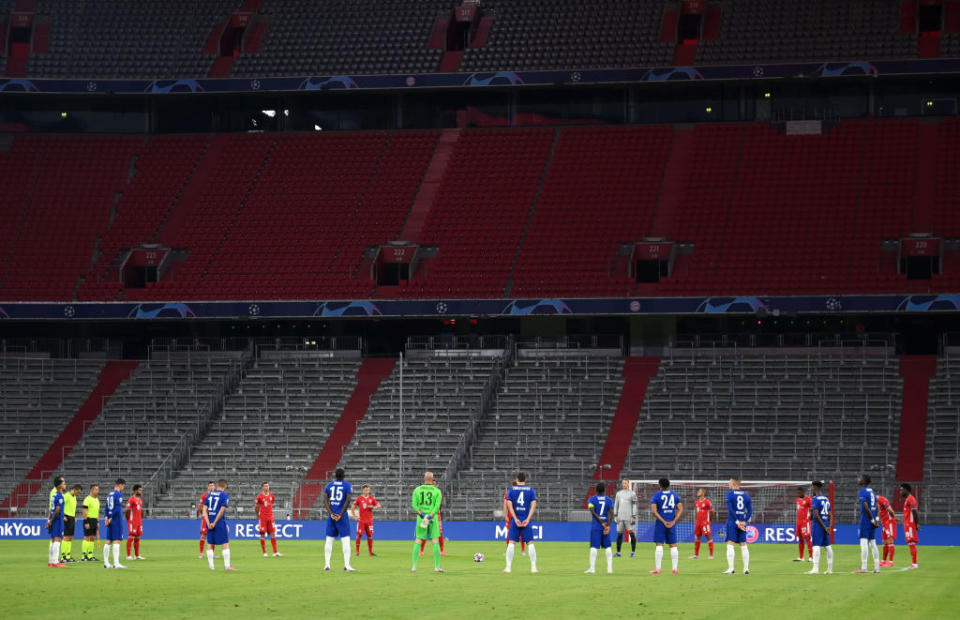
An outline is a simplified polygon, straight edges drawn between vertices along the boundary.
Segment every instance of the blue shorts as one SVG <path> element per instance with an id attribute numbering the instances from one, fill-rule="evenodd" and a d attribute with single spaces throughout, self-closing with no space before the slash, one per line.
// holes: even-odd
<path id="1" fill-rule="evenodd" d="M 821 527 L 817 524 L 814 524 L 812 532 L 812 545 L 822 547 L 830 546 L 831 545 L 829 532 Z"/>
<path id="2" fill-rule="evenodd" d="M 727 522 L 726 527 L 726 537 L 728 542 L 738 543 L 747 543 L 747 532 L 740 529 L 735 522 Z"/>
<path id="3" fill-rule="evenodd" d="M 106 527 L 105 540 L 112 541 L 120 541 L 124 539 L 123 526 L 123 517 L 111 518 L 110 525 Z"/>
<path id="4" fill-rule="evenodd" d="M 668 528 L 661 522 L 658 519 L 655 523 L 653 538 L 654 543 L 674 545 L 672 544 L 677 544 L 676 528 Z"/>
<path id="5" fill-rule="evenodd" d="M 610 532 L 604 534 L 602 529 L 596 527 L 592 527 L 590 537 L 590 548 L 607 548 L 611 547 L 610 536 Z"/>
<path id="6" fill-rule="evenodd" d="M 859 539 L 876 539 L 876 530 L 879 529 L 869 521 L 861 520 L 859 527 Z"/>
<path id="7" fill-rule="evenodd" d="M 212 545 L 223 545 L 229 542 L 227 525 L 222 519 L 214 528 L 208 529 L 207 536 L 207 544 Z"/>
<path id="8" fill-rule="evenodd" d="M 345 513 L 340 520 L 336 521 L 328 516 L 326 527 L 326 537 L 342 538 L 350 538 L 350 526 L 349 519 Z"/>
<path id="9" fill-rule="evenodd" d="M 515 521 L 511 521 L 507 538 L 508 541 L 517 542 L 523 541 L 528 544 L 533 542 L 533 527 L 529 524 L 522 528 L 517 525 Z"/>
<path id="10" fill-rule="evenodd" d="M 64 520 L 62 518 L 52 521 L 49 531 L 50 539 L 57 538 L 63 538 L 64 534 Z"/>

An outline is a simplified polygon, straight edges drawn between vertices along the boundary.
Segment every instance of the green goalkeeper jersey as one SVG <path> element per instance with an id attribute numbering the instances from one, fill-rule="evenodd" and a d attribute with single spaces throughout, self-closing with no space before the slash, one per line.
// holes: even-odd
<path id="1" fill-rule="evenodd" d="M 412 508 L 419 513 L 425 515 L 435 515 L 440 509 L 442 497 L 441 491 L 435 486 L 431 484 L 422 484 L 415 489 L 412 496 Z"/>

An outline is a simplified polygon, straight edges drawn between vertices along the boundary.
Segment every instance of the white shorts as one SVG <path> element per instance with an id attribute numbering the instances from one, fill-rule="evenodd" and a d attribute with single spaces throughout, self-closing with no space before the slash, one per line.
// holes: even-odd
<path id="1" fill-rule="evenodd" d="M 616 520 L 616 526 L 618 534 L 622 534 L 627 531 L 635 531 L 636 522 L 632 520 Z"/>

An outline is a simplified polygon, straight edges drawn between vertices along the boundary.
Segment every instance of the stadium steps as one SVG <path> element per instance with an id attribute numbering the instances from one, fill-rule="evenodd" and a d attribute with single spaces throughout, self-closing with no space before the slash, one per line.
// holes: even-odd
<path id="1" fill-rule="evenodd" d="M 933 210 L 936 199 L 937 181 L 938 135 L 940 131 L 940 123 L 936 119 L 918 124 L 917 156 L 918 160 L 915 198 L 911 226 L 911 233 L 929 233 L 934 231 Z"/>
<path id="2" fill-rule="evenodd" d="M 695 134 L 692 127 L 684 127 L 678 126 L 673 128 L 673 136 L 668 160 L 664 168 L 663 177 L 658 201 L 651 226 L 649 236 L 667 238 L 672 228 L 674 218 L 679 210 L 682 202 L 684 187 L 689 182 L 693 159 Z"/>
<path id="3" fill-rule="evenodd" d="M 899 375 L 904 378 L 896 473 L 897 481 L 919 482 L 923 480 L 930 378 L 935 375 L 937 363 L 935 355 L 902 355 L 900 359 Z"/>
<path id="4" fill-rule="evenodd" d="M 400 234 L 399 239 L 409 241 L 418 240 L 428 215 L 438 193 L 461 132 L 459 129 L 444 129 L 437 142 L 436 147 L 415 199 Z"/>
<path id="5" fill-rule="evenodd" d="M 304 517 L 322 492 L 325 483 L 352 439 L 357 427 L 367 412 L 371 397 L 375 394 L 383 380 L 391 374 L 396 363 L 396 358 L 366 358 L 358 369 L 356 386 L 341 415 L 308 473 L 303 485 L 295 495 L 294 506 L 296 520 Z"/>
<path id="6" fill-rule="evenodd" d="M 100 414 L 103 408 L 120 384 L 127 380 L 139 364 L 137 360 L 117 360 L 107 362 L 99 375 L 97 385 L 69 423 L 27 474 L 25 479 L 17 486 L 0 506 L 0 510 L 9 511 L 12 507 L 21 508 L 44 485 L 44 481 L 52 475 L 61 465 L 66 457 L 82 437 L 86 430 Z"/>

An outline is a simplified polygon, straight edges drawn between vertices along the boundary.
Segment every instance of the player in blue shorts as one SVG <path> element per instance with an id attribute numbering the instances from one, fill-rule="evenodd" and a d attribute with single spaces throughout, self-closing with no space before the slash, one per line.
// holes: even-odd
<path id="1" fill-rule="evenodd" d="M 107 496 L 106 510 L 104 514 L 105 518 L 106 540 L 104 550 L 104 568 L 127 569 L 119 562 L 121 542 L 125 539 L 123 528 L 124 521 L 123 510 L 124 503 L 122 492 L 125 486 L 125 480 L 119 477 L 115 482 L 115 489 Z M 110 563 L 110 553 L 112 547 L 113 564 Z"/>
<path id="2" fill-rule="evenodd" d="M 66 568 L 66 565 L 59 560 L 61 542 L 64 536 L 65 529 L 64 506 L 65 502 L 64 495 L 66 484 L 64 478 L 58 476 L 55 480 L 55 488 L 50 503 L 50 513 L 45 526 L 49 533 L 51 539 L 51 543 L 48 549 L 48 567 Z"/>
<path id="3" fill-rule="evenodd" d="M 602 481 L 595 486 L 595 495 L 588 499 L 588 506 L 592 519 L 590 538 L 590 567 L 584 574 L 594 574 L 597 557 L 600 548 L 605 549 L 608 574 L 612 573 L 612 562 L 613 556 L 610 539 L 610 523 L 614 500 L 605 495 L 605 485 Z"/>
<path id="4" fill-rule="evenodd" d="M 655 567 L 649 574 L 661 574 L 661 569 L 664 543 L 670 545 L 670 550 L 673 574 L 678 574 L 678 566 L 679 552 L 677 546 L 677 536 L 674 527 L 676 523 L 683 514 L 683 505 L 678 495 L 670 489 L 670 481 L 662 477 L 658 482 L 660 490 L 651 497 L 651 508 L 655 521 L 654 533 L 655 551 Z"/>
<path id="5" fill-rule="evenodd" d="M 229 504 L 229 496 L 226 490 L 228 485 L 226 479 L 218 479 L 216 490 L 207 493 L 202 508 L 202 518 L 207 530 L 207 547 L 206 554 L 210 570 L 215 570 L 214 561 L 215 550 L 216 546 L 222 546 L 222 555 L 225 570 L 230 571 L 236 570 L 230 563 L 230 551 L 227 522 L 225 514 Z"/>
<path id="6" fill-rule="evenodd" d="M 344 570 L 350 572 L 355 571 L 350 564 L 351 555 L 350 550 L 350 523 L 346 511 L 351 502 L 352 485 L 344 480 L 345 472 L 341 467 L 335 471 L 335 480 L 327 484 L 324 491 L 325 505 L 329 515 L 326 526 L 326 540 L 324 549 L 325 559 L 324 571 L 329 571 L 334 541 L 337 537 L 341 540 L 344 560 Z"/>
<path id="7" fill-rule="evenodd" d="M 861 569 L 853 572 L 860 574 L 867 573 L 868 559 L 868 551 L 872 554 L 874 562 L 874 573 L 880 573 L 880 555 L 876 540 L 876 530 L 880 525 L 876 495 L 870 486 L 871 480 L 870 475 L 862 474 L 858 481 L 861 487 L 858 496 L 858 500 L 860 515 L 859 534 L 861 553 Z"/>
<path id="8" fill-rule="evenodd" d="M 728 570 L 723 574 L 734 574 L 735 545 L 739 544 L 741 548 L 741 556 L 744 568 L 744 574 L 749 574 L 749 552 L 746 535 L 747 525 L 753 513 L 752 501 L 748 493 L 740 489 L 741 483 L 739 477 L 732 477 L 729 482 L 730 491 L 726 494 L 727 516 L 726 529 Z"/>
<path id="9" fill-rule="evenodd" d="M 525 540 L 531 565 L 531 573 L 537 573 L 536 554 L 533 532 L 530 523 L 537 506 L 537 496 L 535 490 L 527 484 L 527 474 L 523 472 L 518 472 L 515 485 L 508 490 L 505 503 L 510 524 L 508 535 L 508 544 L 506 554 L 506 566 L 503 572 L 510 573 L 515 552 L 515 544 L 521 540 Z"/>
<path id="10" fill-rule="evenodd" d="M 823 481 L 812 481 L 812 492 L 813 496 L 811 505 L 812 527 L 812 569 L 806 574 L 818 574 L 819 562 L 822 548 L 826 548 L 827 564 L 826 574 L 832 574 L 834 556 L 830 538 L 833 525 L 832 505 L 827 497 L 823 495 Z"/>

